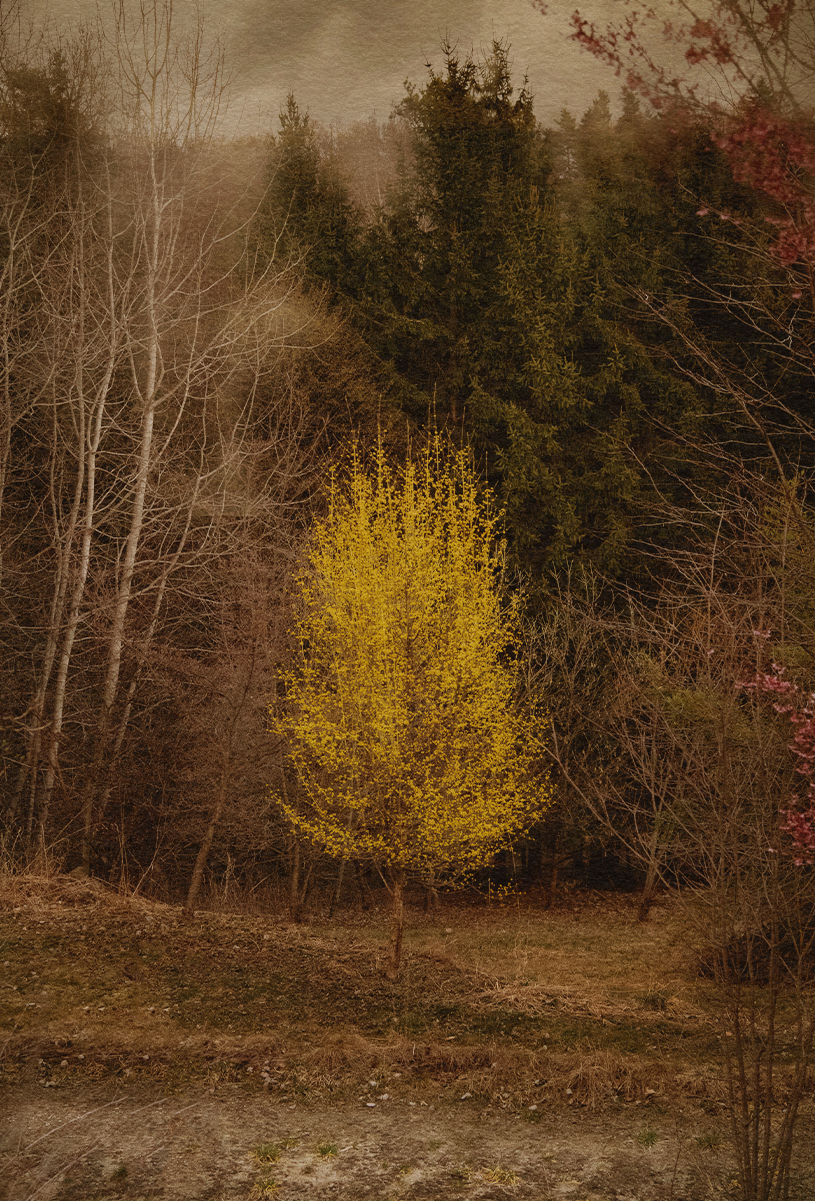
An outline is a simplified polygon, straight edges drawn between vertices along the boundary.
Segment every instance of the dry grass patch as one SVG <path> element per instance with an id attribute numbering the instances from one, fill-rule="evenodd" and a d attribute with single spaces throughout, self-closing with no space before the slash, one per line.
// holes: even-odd
<path id="1" fill-rule="evenodd" d="M 416 952 L 440 954 L 486 979 L 597 998 L 607 1004 L 633 1004 L 636 997 L 654 991 L 655 965 L 659 965 L 658 986 L 672 996 L 687 991 L 686 933 L 677 904 L 665 901 L 655 908 L 648 923 L 637 922 L 635 898 L 615 898 L 606 905 L 598 904 L 572 912 L 538 911 L 518 905 L 501 910 L 456 910 L 440 915 L 438 926 L 423 925 L 408 932 L 407 946 Z"/>
<path id="2" fill-rule="evenodd" d="M 474 1168 L 464 1163 L 453 1165 L 450 1174 L 453 1179 L 462 1181 L 472 1185 L 483 1184 L 500 1186 L 500 1192 L 513 1193 L 521 1182 L 520 1176 L 514 1171 L 499 1164 L 478 1168 Z"/>
<path id="3" fill-rule="evenodd" d="M 687 991 L 687 931 L 678 904 L 667 898 L 654 907 L 647 923 L 637 921 L 637 898 L 624 896 L 588 894 L 569 909 L 540 911 L 524 898 L 501 907 L 477 907 L 456 903 L 453 898 L 432 916 L 413 912 L 405 930 L 405 952 L 457 965 L 484 980 L 550 987 L 583 995 L 599 993 L 610 1003 L 616 1000 L 629 1003 L 638 995 L 646 996 L 658 987 L 672 997 Z M 354 933 L 361 943 L 375 948 L 387 940 L 385 916 L 377 914 L 362 921 L 354 920 Z M 315 921 L 311 929 L 326 939 L 342 940 L 342 931 Z"/>
<path id="4" fill-rule="evenodd" d="M 384 1043 L 366 1040 L 351 1032 L 334 1035 L 303 1057 L 300 1078 L 307 1072 L 315 1086 L 328 1079 L 352 1077 L 350 1089 L 373 1100 L 385 1090 L 389 1099 L 421 1099 L 431 1093 L 434 1101 L 441 1099 L 452 1103 L 471 1100 L 530 1113 L 530 1106 L 565 1104 L 597 1108 L 615 1099 L 641 1103 L 677 1091 L 663 1065 L 644 1056 L 631 1056 L 599 1051 L 590 1055 L 549 1053 L 495 1043 L 412 1042 L 398 1037 Z"/>
<path id="5" fill-rule="evenodd" d="M 658 1065 L 643 1059 L 629 1057 L 623 1058 L 608 1052 L 600 1052 L 581 1061 L 568 1075 L 565 1092 L 570 1104 L 575 1103 L 595 1108 L 604 1103 L 610 1098 L 617 1097 L 627 1101 L 643 1101 L 664 1092 L 668 1083 Z"/>
<path id="6" fill-rule="evenodd" d="M 537 1102 L 595 1105 L 613 1097 L 640 1101 L 672 1091 L 713 1095 L 706 1073 L 719 1052 L 697 999 L 705 990 L 681 974 L 680 926 L 672 906 L 660 906 L 648 926 L 635 922 L 633 902 L 598 903 L 579 913 L 537 913 L 519 907 L 487 910 L 450 906 L 411 929 L 403 976 L 394 986 L 384 979 L 375 958 L 381 931 L 357 918 L 349 924 L 295 926 L 270 915 L 203 914 L 184 924 L 178 909 L 69 877 L 21 875 L 4 883 L 5 915 L 0 919 L 6 987 L 0 993 L 0 1016 L 10 1032 L 0 1070 L 17 1079 L 37 1046 L 43 1084 L 55 1086 L 74 1075 L 153 1080 L 172 1090 L 198 1079 L 214 1090 L 226 1084 L 265 1090 L 279 1102 L 373 1099 L 370 1080 L 377 1080 L 378 1094 L 414 1103 L 474 1101 L 532 1112 Z"/>

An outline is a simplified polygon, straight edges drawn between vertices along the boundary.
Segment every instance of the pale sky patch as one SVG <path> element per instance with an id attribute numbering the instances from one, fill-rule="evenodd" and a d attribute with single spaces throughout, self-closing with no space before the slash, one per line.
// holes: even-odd
<path id="1" fill-rule="evenodd" d="M 532 0 L 200 0 L 199 6 L 208 32 L 223 39 L 233 77 L 234 110 L 242 110 L 248 127 L 277 129 L 277 115 L 291 89 L 301 108 L 322 124 L 336 126 L 367 119 L 373 112 L 383 121 L 404 95 L 405 78 L 420 86 L 427 79 L 426 61 L 441 67 L 440 43 L 446 35 L 462 53 L 488 51 L 493 37 L 509 41 L 514 65 L 513 80 L 518 88 L 527 72 L 538 119 L 551 126 L 566 106 L 579 118 L 602 87 L 609 92 L 615 109 L 622 82 L 570 39 L 570 18 L 578 0 L 550 0 L 546 17 L 533 7 Z M 64 31 L 109 9 L 108 0 L 22 0 L 22 12 L 36 27 Z M 620 0 L 589 0 L 578 6 L 599 25 L 622 14 Z M 195 0 L 174 0 L 178 22 L 189 21 L 196 9 Z"/>

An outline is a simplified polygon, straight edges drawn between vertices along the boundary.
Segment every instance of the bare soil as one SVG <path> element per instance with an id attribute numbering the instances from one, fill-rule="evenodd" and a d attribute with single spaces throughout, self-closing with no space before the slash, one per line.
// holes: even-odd
<path id="1" fill-rule="evenodd" d="M 720 1174 L 721 1156 L 707 1151 L 705 1163 L 694 1142 L 679 1136 L 674 1119 L 654 1113 L 550 1112 L 533 1126 L 516 1114 L 464 1102 L 440 1107 L 407 1103 L 400 1099 L 325 1107 L 281 1104 L 268 1097 L 248 1096 L 238 1087 L 169 1097 L 156 1090 L 76 1085 L 45 1093 L 29 1086 L 5 1095 L 8 1108 L 2 1129 L 7 1201 L 106 1201 L 116 1199 L 244 1199 L 271 1196 L 287 1201 L 308 1197 L 437 1199 L 452 1198 L 572 1198 L 587 1201 L 657 1201 L 710 1198 L 709 1173 Z M 256 1151 L 273 1145 L 264 1164 Z"/>
<path id="2" fill-rule="evenodd" d="M 63 1201 L 300 1198 L 567 1198 L 583 1201 L 706 1201 L 729 1191 L 726 1109 L 715 1027 L 703 1009 L 671 999 L 661 987 L 610 1003 L 607 994 L 477 970 L 430 939 L 408 952 L 402 978 L 390 984 L 362 918 L 349 914 L 333 927 L 295 926 L 269 915 L 203 913 L 186 925 L 178 908 L 112 893 L 97 883 L 58 878 L 18 880 L 0 890 L 0 1021 L 0 1196 L 5 1201 Z M 584 948 L 601 947 L 615 923 L 621 946 L 650 935 L 633 921 L 633 902 L 591 899 L 577 921 Z M 507 917 L 448 910 L 434 922 L 474 923 L 487 951 L 507 937 Z M 798 1195 L 813 1196 L 812 1175 L 799 1175 Z"/>

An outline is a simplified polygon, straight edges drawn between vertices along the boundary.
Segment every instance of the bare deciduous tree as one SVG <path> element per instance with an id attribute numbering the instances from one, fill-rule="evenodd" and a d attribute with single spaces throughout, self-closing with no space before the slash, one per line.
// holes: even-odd
<path id="1" fill-rule="evenodd" d="M 813 516 L 800 487 L 745 476 L 693 516 L 699 538 L 661 559 L 661 588 L 657 596 L 627 596 L 628 605 L 604 613 L 572 606 L 568 622 L 590 628 L 583 641 L 606 647 L 609 684 L 599 707 L 589 688 L 568 716 L 591 733 L 582 752 L 572 755 L 570 739 L 552 741 L 557 764 L 597 821 L 622 838 L 648 871 L 648 879 L 679 890 L 700 943 L 700 968 L 715 981 L 724 1061 L 728 1072 L 733 1138 L 744 1201 L 768 1201 L 788 1196 L 797 1114 L 806 1089 L 815 1029 L 812 982 L 815 971 L 815 886 L 810 869 L 798 863 L 783 813 L 795 791 L 795 759 L 789 748 L 790 732 L 765 693 L 744 686 L 774 663 L 784 667 L 807 693 L 812 692 L 815 658 Z M 563 674 L 579 684 L 580 660 L 561 656 Z"/>
<path id="2" fill-rule="evenodd" d="M 29 144 L 27 170 L 3 192 L 3 232 L 10 249 L 0 263 L 10 282 L 4 293 L 3 448 L 0 467 L 12 481 L 16 510 L 3 525 L 3 542 L 20 563 L 7 600 L 19 633 L 15 664 L 31 655 L 27 702 L 17 720 L 27 742 L 16 786 L 17 804 L 26 796 L 28 833 L 79 822 L 83 868 L 89 868 L 95 828 L 109 803 L 113 778 L 155 643 L 179 609 L 172 596 L 193 570 L 234 555 L 253 523 L 277 522 L 284 554 L 309 475 L 316 430 L 305 403 L 285 386 L 287 348 L 305 342 L 316 308 L 298 297 L 291 265 L 271 260 L 261 271 L 253 260 L 250 232 L 257 203 L 257 179 L 247 176 L 215 133 L 225 97 L 223 54 L 218 46 L 206 47 L 202 25 L 178 38 L 170 0 L 146 0 L 135 7 L 119 1 L 103 55 L 100 39 L 85 35 L 58 65 L 25 78 L 53 101 L 56 88 L 78 93 L 74 107 L 83 118 L 67 130 L 70 159 L 45 205 L 39 160 Z M 16 65 L 11 63 L 4 78 L 13 92 Z"/>

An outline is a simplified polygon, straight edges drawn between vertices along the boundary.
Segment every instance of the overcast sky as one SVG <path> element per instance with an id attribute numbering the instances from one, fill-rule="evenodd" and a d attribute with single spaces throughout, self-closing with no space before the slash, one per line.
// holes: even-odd
<path id="1" fill-rule="evenodd" d="M 440 41 L 446 34 L 463 51 L 487 49 L 493 36 L 510 41 L 517 83 L 528 72 L 538 118 L 550 124 L 567 105 L 579 116 L 603 86 L 617 99 L 619 80 L 569 39 L 570 19 L 578 0 L 550 0 L 547 17 L 533 8 L 532 0 L 200 0 L 207 27 L 220 30 L 234 74 L 234 91 L 250 123 L 276 127 L 279 108 L 290 88 L 301 106 L 324 124 L 346 124 L 375 114 L 384 120 L 403 95 L 406 77 L 420 85 L 426 78 L 425 61 L 439 62 Z M 38 26 L 65 31 L 80 19 L 94 16 L 98 0 L 22 0 L 23 13 Z M 603 20 L 621 7 L 615 0 L 586 0 L 581 6 L 593 20 Z M 177 16 L 184 21 L 194 9 L 194 0 L 175 0 Z M 99 0 L 100 11 L 108 8 L 109 0 Z"/>

